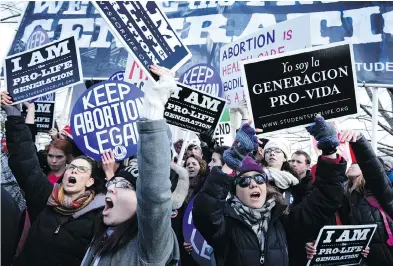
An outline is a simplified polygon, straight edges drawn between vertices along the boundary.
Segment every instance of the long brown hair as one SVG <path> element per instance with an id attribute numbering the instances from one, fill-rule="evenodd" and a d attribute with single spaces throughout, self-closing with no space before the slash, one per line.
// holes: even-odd
<path id="1" fill-rule="evenodd" d="M 284 205 L 285 205 L 285 201 L 283 197 L 282 193 L 279 192 L 275 187 L 268 184 L 266 184 L 266 201 L 272 198 L 274 198 L 277 204 L 278 203 Z"/>
<path id="2" fill-rule="evenodd" d="M 116 252 L 123 247 L 129 243 L 129 241 L 136 237 L 138 230 L 138 223 L 136 214 L 128 220 L 117 226 L 115 228 L 112 234 L 108 238 L 106 234 L 109 227 L 101 220 L 93 240 L 91 247 L 92 252 L 96 252 L 95 255 L 99 255 L 112 254 Z"/>

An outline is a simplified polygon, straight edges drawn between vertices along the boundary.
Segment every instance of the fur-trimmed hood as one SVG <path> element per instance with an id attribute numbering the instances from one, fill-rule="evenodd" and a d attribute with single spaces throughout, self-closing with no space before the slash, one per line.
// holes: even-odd
<path id="1" fill-rule="evenodd" d="M 176 210 L 180 208 L 182 205 L 187 195 L 189 187 L 189 177 L 188 173 L 186 169 L 174 163 L 171 163 L 171 169 L 176 175 L 176 177 L 171 179 L 172 184 L 176 184 L 176 185 L 172 193 L 172 210 Z"/>

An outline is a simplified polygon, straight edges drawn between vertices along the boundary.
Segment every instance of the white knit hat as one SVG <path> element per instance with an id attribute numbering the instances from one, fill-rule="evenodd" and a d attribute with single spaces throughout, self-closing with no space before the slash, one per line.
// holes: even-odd
<path id="1" fill-rule="evenodd" d="M 270 148 L 279 148 L 284 154 L 287 160 L 288 158 L 289 160 L 290 147 L 289 143 L 286 139 L 280 138 L 271 138 L 267 143 L 264 148 L 264 151 Z"/>

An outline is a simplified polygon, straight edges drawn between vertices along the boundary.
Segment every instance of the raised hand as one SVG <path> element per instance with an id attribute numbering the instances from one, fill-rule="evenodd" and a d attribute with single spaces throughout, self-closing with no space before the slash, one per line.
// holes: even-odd
<path id="1" fill-rule="evenodd" d="M 104 152 L 103 153 L 101 157 L 102 159 L 102 166 L 106 176 L 106 180 L 108 180 L 112 179 L 115 173 L 114 172 L 115 161 L 114 154 L 111 150 Z"/>
<path id="2" fill-rule="evenodd" d="M 160 77 L 159 81 L 158 81 L 156 86 L 145 89 L 145 93 L 144 102 L 141 114 L 141 117 L 152 120 L 156 120 L 163 119 L 164 115 L 165 106 L 171 94 L 179 90 L 176 83 L 174 79 L 174 74 L 169 70 L 163 67 L 157 66 L 151 66 L 150 69 L 153 73 Z"/>
<path id="3" fill-rule="evenodd" d="M 10 97 L 8 92 L 4 91 L 0 93 L 1 99 L 1 108 L 6 112 L 8 116 L 21 116 L 20 105 L 12 105 L 13 103 L 12 98 Z"/>
<path id="4" fill-rule="evenodd" d="M 230 149 L 224 152 L 223 158 L 225 163 L 232 169 L 236 170 L 240 168 L 243 160 L 247 155 L 254 151 L 258 149 L 258 144 L 262 144 L 261 143 L 255 133 L 259 133 L 263 131 L 260 129 L 255 129 L 251 127 L 252 121 L 250 120 L 245 124 L 244 124 L 236 134 L 236 138 L 233 144 Z"/>
<path id="5" fill-rule="evenodd" d="M 325 121 L 323 117 L 318 114 L 314 120 L 315 120 L 314 124 L 311 125 L 306 127 L 307 130 L 318 142 L 317 146 L 319 150 L 326 151 L 332 151 L 341 144 L 337 136 L 337 133 L 335 127 L 329 122 Z"/>
<path id="6" fill-rule="evenodd" d="M 347 130 L 341 134 L 340 139 L 341 142 L 355 142 L 362 136 L 360 132 Z"/>

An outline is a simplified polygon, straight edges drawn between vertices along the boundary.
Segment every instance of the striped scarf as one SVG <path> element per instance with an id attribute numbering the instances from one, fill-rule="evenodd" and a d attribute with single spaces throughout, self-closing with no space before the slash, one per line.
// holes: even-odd
<path id="1" fill-rule="evenodd" d="M 53 190 L 48 200 L 47 205 L 54 207 L 55 211 L 63 215 L 72 215 L 78 211 L 86 207 L 94 198 L 96 192 L 87 189 L 84 193 L 74 200 L 64 194 L 64 190 L 62 184 L 54 184 Z"/>
<path id="2" fill-rule="evenodd" d="M 271 218 L 271 212 L 273 208 L 276 204 L 274 197 L 265 202 L 264 206 L 262 208 L 256 209 L 245 206 L 235 195 L 228 200 L 231 206 L 240 217 L 242 217 L 245 222 L 250 225 L 252 229 L 255 233 L 258 239 L 261 249 L 261 255 L 260 262 L 262 266 L 265 260 L 264 256 L 265 244 L 265 235 L 267 234 L 268 226 L 269 222 Z"/>

